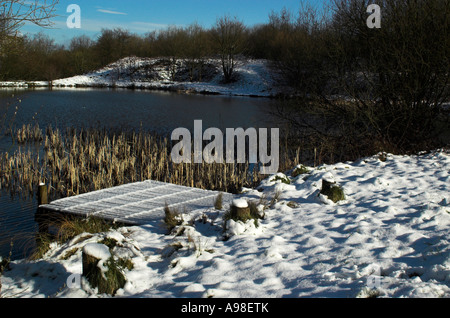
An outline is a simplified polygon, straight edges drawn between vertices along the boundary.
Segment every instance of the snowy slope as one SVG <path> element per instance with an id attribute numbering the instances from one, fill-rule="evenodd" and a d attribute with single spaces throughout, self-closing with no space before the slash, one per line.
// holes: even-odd
<path id="1" fill-rule="evenodd" d="M 111 64 L 104 68 L 88 74 L 76 76 L 70 78 L 55 80 L 52 85 L 59 87 L 72 87 L 76 86 L 95 87 L 99 86 L 123 88 L 154 89 L 164 89 L 178 91 L 183 91 L 193 93 L 206 93 L 239 96 L 258 96 L 265 97 L 275 95 L 279 93 L 276 88 L 276 80 L 273 70 L 270 70 L 268 61 L 262 60 L 247 60 L 238 63 L 235 70 L 237 77 L 237 81 L 230 84 L 224 84 L 219 60 L 209 60 L 205 62 L 209 65 L 214 65 L 206 70 L 207 79 L 200 82 L 190 82 L 186 77 L 175 81 L 170 80 L 169 67 L 156 58 L 144 58 L 128 57 Z M 185 61 L 177 60 L 177 70 L 181 72 L 187 73 Z"/>
<path id="2" fill-rule="evenodd" d="M 203 81 L 188 81 L 186 62 L 182 60 L 177 60 L 176 65 L 177 72 L 183 74 L 173 81 L 170 76 L 169 67 L 164 59 L 158 58 L 147 58 L 127 57 L 98 70 L 85 74 L 52 81 L 52 87 L 63 88 L 86 87 L 105 87 L 143 89 L 168 90 L 179 92 L 209 94 L 217 94 L 235 96 L 273 97 L 281 93 L 287 94 L 291 89 L 279 87 L 279 75 L 271 68 L 267 60 L 244 60 L 237 62 L 235 70 L 236 81 L 228 84 L 223 83 L 223 77 L 220 60 L 212 59 L 205 60 L 206 68 Z M 17 81 L 15 82 L 0 82 L 0 87 L 16 87 L 25 88 L 30 86 L 37 87 L 47 87 L 50 83 L 40 81 L 33 82 Z"/>
<path id="3" fill-rule="evenodd" d="M 259 201 L 263 196 L 268 202 L 278 193 L 278 202 L 266 208 L 264 217 L 257 228 L 252 220 L 247 224 L 236 222 L 229 227 L 233 232 L 228 240 L 223 240 L 223 210 L 219 211 L 212 209 L 194 211 L 185 218 L 184 232 L 178 236 L 167 234 L 160 220 L 144 226 L 124 228 L 92 237 L 84 241 L 78 238 L 62 246 L 55 245 L 43 260 L 33 262 L 15 261 L 2 278 L 4 296 L 27 297 L 107 297 L 97 294 L 85 284 L 71 289 L 64 285 L 68 275 L 81 273 L 81 249 L 85 244 L 97 242 L 105 236 L 113 237 L 123 245 L 113 253 L 131 256 L 135 268 L 126 272 L 127 284 L 118 292 L 117 297 L 241 297 L 245 298 L 266 297 L 450 297 L 450 291 L 450 185 L 450 155 L 443 151 L 419 156 L 376 156 L 357 161 L 311 168 L 310 173 L 291 178 L 291 183 L 272 182 L 270 177 L 261 183 L 259 190 L 249 188 L 240 198 Z M 330 174 L 344 189 L 347 200 L 335 203 L 318 196 L 323 176 Z M 76 247 L 79 251 L 63 261 L 60 257 Z"/>

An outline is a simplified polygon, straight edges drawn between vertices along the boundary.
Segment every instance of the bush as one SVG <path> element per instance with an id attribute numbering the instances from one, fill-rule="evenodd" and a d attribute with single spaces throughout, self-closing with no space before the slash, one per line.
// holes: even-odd
<path id="1" fill-rule="evenodd" d="M 384 0 L 382 8 L 382 25 L 380 29 L 371 29 L 367 27 L 366 1 L 354 0 L 335 0 L 334 29 L 334 37 L 330 50 L 334 52 L 333 63 L 340 68 L 335 74 L 337 83 L 343 93 L 354 100 L 352 107 L 345 107 L 343 103 L 339 108 L 343 116 L 349 116 L 373 140 L 378 140 L 383 150 L 401 152 L 426 150 L 437 147 L 440 131 L 437 122 L 443 120 L 448 123 L 448 116 L 441 105 L 449 100 L 448 70 L 450 66 L 450 45 L 448 33 L 450 2 L 440 0 L 416 1 Z"/>
<path id="2" fill-rule="evenodd" d="M 223 206 L 223 193 L 219 193 L 214 202 L 214 208 L 217 210 L 222 210 Z"/>
<path id="3" fill-rule="evenodd" d="M 317 160 L 321 163 L 352 160 L 384 151 L 396 154 L 414 153 L 444 147 L 448 143 L 449 109 L 443 106 L 450 101 L 448 74 L 450 67 L 450 37 L 448 33 L 450 2 L 443 0 L 418 1 L 386 0 L 381 3 L 382 24 L 380 29 L 369 29 L 366 22 L 369 15 L 366 11 L 370 1 L 364 0 L 332 0 L 333 11 L 323 23 L 307 10 L 302 12 L 297 20 L 286 14 L 275 16 L 276 30 L 283 30 L 287 35 L 281 50 L 278 62 L 288 66 L 298 60 L 307 64 L 292 68 L 292 76 L 300 86 L 294 99 L 282 100 L 273 112 L 293 131 L 289 138 L 296 141 L 308 161 Z M 288 41 L 296 33 L 305 35 L 303 41 Z M 308 23 L 308 15 L 313 20 L 321 23 Z M 282 58 L 289 53 L 296 58 Z M 291 42 L 295 49 L 288 48 Z"/>
<path id="4" fill-rule="evenodd" d="M 277 173 L 274 177 L 269 180 L 272 182 L 280 181 L 285 184 L 289 184 L 291 183 L 289 178 L 285 175 L 281 173 Z"/>
<path id="5" fill-rule="evenodd" d="M 294 178 L 298 176 L 303 174 L 307 174 L 310 173 L 310 170 L 306 167 L 303 165 L 298 165 L 293 171 L 291 175 Z"/>

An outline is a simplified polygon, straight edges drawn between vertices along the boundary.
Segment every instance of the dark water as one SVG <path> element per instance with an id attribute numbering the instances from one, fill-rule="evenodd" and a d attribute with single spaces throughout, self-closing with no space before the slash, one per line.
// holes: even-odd
<path id="1" fill-rule="evenodd" d="M 189 95 L 164 92 L 155 92 L 131 90 L 84 89 L 69 90 L 0 90 L 0 152 L 14 152 L 18 146 L 12 144 L 9 134 L 12 128 L 19 127 L 23 124 L 38 124 L 42 130 L 49 125 L 62 129 L 69 127 L 80 128 L 105 128 L 111 130 L 136 130 L 141 129 L 169 135 L 175 128 L 184 127 L 192 130 L 195 120 L 202 120 L 203 129 L 211 127 L 220 128 L 225 134 L 225 128 L 268 128 L 274 126 L 267 113 L 272 103 L 270 99 L 259 98 Z M 10 243 L 13 238 L 13 259 L 23 258 L 25 253 L 33 247 L 33 234 L 38 227 L 33 218 L 37 207 L 36 198 L 24 200 L 16 198 L 12 199 L 7 191 L 0 189 L 0 256 L 6 257 L 10 251 Z"/>
<path id="2" fill-rule="evenodd" d="M 19 107 L 14 119 L 15 125 L 38 122 L 41 127 L 49 125 L 56 127 L 97 127 L 119 129 L 135 129 L 142 128 L 163 133 L 168 133 L 179 127 L 191 128 L 195 119 L 202 119 L 204 127 L 215 127 L 221 129 L 230 128 L 267 127 L 267 115 L 265 111 L 271 104 L 270 99 L 256 98 L 190 95 L 162 92 L 155 92 L 128 90 L 106 90 L 79 89 L 75 90 L 66 90 L 16 91 L 14 98 L 1 98 L 0 103 L 0 114 L 4 114 L 9 101 L 8 118 L 14 117 L 15 106 Z"/>
<path id="3" fill-rule="evenodd" d="M 37 200 L 35 198 L 26 200 L 18 198 L 12 198 L 7 191 L 1 191 L 0 196 L 0 256 L 4 257 L 8 257 L 11 252 L 11 259 L 18 259 L 26 257 L 32 252 L 35 245 L 35 234 L 37 230 L 37 224 L 34 219 L 37 204 Z"/>

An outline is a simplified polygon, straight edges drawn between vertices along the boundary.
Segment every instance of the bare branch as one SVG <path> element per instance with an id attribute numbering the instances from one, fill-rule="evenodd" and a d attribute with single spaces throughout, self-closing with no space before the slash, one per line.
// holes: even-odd
<path id="1" fill-rule="evenodd" d="M 54 25 L 50 20 L 56 16 L 55 11 L 56 6 L 59 2 L 59 0 L 37 0 L 33 1 L 27 0 L 0 0 L 0 37 L 10 35 L 15 35 L 20 27 L 27 23 L 31 23 L 41 27 L 48 28 Z"/>

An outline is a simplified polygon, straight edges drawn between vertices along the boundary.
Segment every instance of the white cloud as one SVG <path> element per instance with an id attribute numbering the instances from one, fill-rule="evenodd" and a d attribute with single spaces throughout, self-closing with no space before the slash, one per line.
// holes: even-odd
<path id="1" fill-rule="evenodd" d="M 97 9 L 98 12 L 107 13 L 107 14 L 122 15 L 127 15 L 127 13 L 116 11 L 101 9 Z"/>

